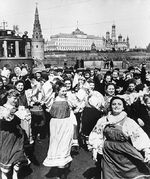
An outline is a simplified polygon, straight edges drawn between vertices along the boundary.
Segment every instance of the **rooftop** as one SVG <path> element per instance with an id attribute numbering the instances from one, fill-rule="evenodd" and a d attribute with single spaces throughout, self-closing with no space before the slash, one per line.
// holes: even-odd
<path id="1" fill-rule="evenodd" d="M 67 33 L 61 33 L 54 35 L 51 36 L 51 38 L 78 38 L 93 39 L 101 39 L 103 38 L 98 36 L 92 35 L 88 35 L 86 34 L 78 28 L 76 30 L 69 34 Z"/>

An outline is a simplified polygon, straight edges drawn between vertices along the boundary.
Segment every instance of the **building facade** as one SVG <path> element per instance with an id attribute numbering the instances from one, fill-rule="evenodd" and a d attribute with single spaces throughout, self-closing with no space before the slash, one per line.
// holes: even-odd
<path id="1" fill-rule="evenodd" d="M 44 51 L 48 52 L 49 51 L 87 51 L 91 50 L 93 44 L 94 44 L 97 51 L 104 51 L 108 50 L 112 51 L 113 50 L 120 51 L 124 51 L 129 50 L 130 46 L 129 42 L 129 38 L 123 39 L 122 35 L 120 34 L 117 39 L 116 30 L 116 26 L 114 25 L 112 25 L 112 31 L 110 35 L 110 32 L 106 32 L 106 38 L 92 35 L 88 35 L 83 32 L 78 28 L 70 34 L 61 33 L 54 35 L 53 34 L 50 38 L 50 40 L 47 40 L 44 45 Z"/>
<path id="2" fill-rule="evenodd" d="M 35 60 L 43 60 L 44 58 L 44 41 L 43 37 L 40 23 L 39 19 L 39 15 L 37 6 L 36 5 L 35 16 L 34 24 L 33 28 L 32 43 L 32 58 Z"/>
<path id="3" fill-rule="evenodd" d="M 88 35 L 83 32 L 78 28 L 70 34 L 65 34 L 61 33 L 54 35 L 53 34 L 50 38 L 50 41 L 46 41 L 45 44 L 45 51 L 87 51 L 91 50 L 91 45 L 94 43 L 96 47 L 96 50 L 104 50 L 105 48 L 105 40 L 101 37 L 92 35 Z"/>

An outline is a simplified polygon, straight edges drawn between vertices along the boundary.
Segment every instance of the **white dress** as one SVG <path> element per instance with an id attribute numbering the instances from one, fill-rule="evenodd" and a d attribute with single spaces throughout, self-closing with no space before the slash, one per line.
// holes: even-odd
<path id="1" fill-rule="evenodd" d="M 48 151 L 47 156 L 43 163 L 45 166 L 52 167 L 62 167 L 72 161 L 72 158 L 70 154 L 71 150 L 72 143 L 73 137 L 74 129 L 73 125 L 75 120 L 75 117 L 73 113 L 70 109 L 68 102 L 65 100 L 61 100 L 58 96 L 51 107 L 50 113 L 52 117 L 50 121 L 50 136 L 49 147 Z"/>

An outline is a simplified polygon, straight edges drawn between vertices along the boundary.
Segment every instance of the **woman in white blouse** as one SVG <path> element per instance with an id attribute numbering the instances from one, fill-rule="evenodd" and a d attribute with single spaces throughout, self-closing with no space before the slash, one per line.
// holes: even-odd
<path id="1" fill-rule="evenodd" d="M 121 179 L 119 178 L 126 179 L 136 179 L 134 178 L 142 179 L 148 177 L 149 179 L 150 175 L 148 166 L 150 159 L 150 140 L 146 133 L 142 129 L 135 121 L 128 117 L 125 111 L 125 106 L 126 108 L 125 102 L 122 98 L 118 97 L 113 97 L 110 102 L 110 111 L 107 116 L 100 118 L 89 137 L 89 143 L 93 150 L 93 156 L 96 161 L 98 152 L 102 156 L 101 163 L 101 179 Z"/>

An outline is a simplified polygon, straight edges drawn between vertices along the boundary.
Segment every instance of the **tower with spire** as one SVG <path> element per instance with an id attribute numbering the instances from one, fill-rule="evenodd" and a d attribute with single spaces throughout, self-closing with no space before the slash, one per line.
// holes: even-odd
<path id="1" fill-rule="evenodd" d="M 126 40 L 128 49 L 130 48 L 129 37 L 127 36 Z"/>
<path id="2" fill-rule="evenodd" d="M 40 23 L 39 19 L 39 15 L 38 11 L 37 2 L 36 5 L 35 16 L 33 28 L 32 43 L 32 58 L 36 60 L 43 60 L 44 58 L 44 41 L 43 37 Z"/>

